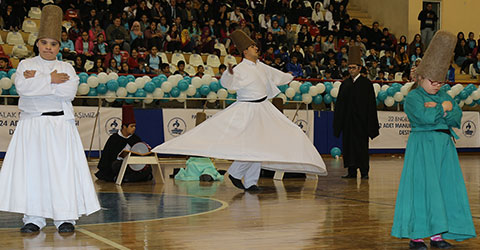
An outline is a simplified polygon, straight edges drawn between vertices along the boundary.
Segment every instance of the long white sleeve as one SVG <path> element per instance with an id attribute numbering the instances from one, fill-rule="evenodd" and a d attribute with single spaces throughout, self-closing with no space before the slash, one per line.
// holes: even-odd
<path id="1" fill-rule="evenodd" d="M 50 74 L 36 70 L 35 76 L 27 79 L 26 80 L 23 73 L 27 70 L 35 70 L 30 62 L 31 61 L 24 60 L 20 62 L 17 68 L 15 81 L 15 85 L 17 92 L 20 96 L 40 96 L 49 95 L 53 94 L 53 89 L 51 86 L 51 79 Z"/>

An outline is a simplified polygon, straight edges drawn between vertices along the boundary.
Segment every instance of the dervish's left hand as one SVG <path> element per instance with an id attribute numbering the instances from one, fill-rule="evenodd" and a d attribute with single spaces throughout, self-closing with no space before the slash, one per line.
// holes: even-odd
<path id="1" fill-rule="evenodd" d="M 25 79 L 31 78 L 35 76 L 36 70 L 25 70 L 23 74 Z"/>
<path id="2" fill-rule="evenodd" d="M 438 104 L 435 102 L 425 102 L 424 105 L 427 109 L 428 108 L 434 107 Z"/>

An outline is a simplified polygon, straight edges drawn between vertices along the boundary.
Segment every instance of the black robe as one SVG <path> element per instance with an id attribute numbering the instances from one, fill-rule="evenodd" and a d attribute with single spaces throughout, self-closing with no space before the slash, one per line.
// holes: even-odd
<path id="1" fill-rule="evenodd" d="M 115 181 L 121 166 L 122 160 L 117 160 L 119 153 L 124 149 L 127 144 L 131 147 L 137 143 L 143 141 L 135 134 L 134 134 L 128 138 L 125 138 L 116 133 L 110 136 L 106 143 L 102 152 L 101 158 L 97 167 L 100 170 L 95 174 L 98 179 L 112 182 Z M 139 171 L 136 173 L 129 168 L 127 168 L 124 178 L 124 182 L 135 179 L 136 181 L 140 181 L 142 180 L 136 180 L 138 178 L 131 175 L 139 174 L 143 171 Z M 151 168 L 149 168 L 150 172 L 151 175 Z M 141 174 L 144 175 L 145 173 Z"/>
<path id="2" fill-rule="evenodd" d="M 344 167 L 349 169 L 349 174 L 357 175 L 356 169 L 360 168 L 362 176 L 368 175 L 369 167 L 369 156 L 368 152 L 369 138 L 372 139 L 379 135 L 379 124 L 377 114 L 375 93 L 372 84 L 368 78 L 361 76 L 354 83 L 352 78 L 345 79 L 340 88 L 335 108 L 333 126 L 334 132 L 334 136 L 339 137 L 342 133 Z"/>

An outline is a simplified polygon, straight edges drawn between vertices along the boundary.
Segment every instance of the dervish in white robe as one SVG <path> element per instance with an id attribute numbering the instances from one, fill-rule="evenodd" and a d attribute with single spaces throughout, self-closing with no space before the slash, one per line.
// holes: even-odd
<path id="1" fill-rule="evenodd" d="M 200 156 L 234 160 L 228 171 L 231 176 L 237 179 L 244 179 L 245 190 L 257 184 L 261 168 L 277 171 L 326 175 L 327 171 L 324 163 L 320 155 L 312 143 L 301 129 L 283 114 L 268 100 L 276 96 L 280 91 L 277 86 L 289 83 L 294 77 L 290 74 L 282 72 L 259 61 L 254 62 L 244 58 L 241 63 L 236 66 L 231 75 L 226 69 L 221 78 L 221 83 L 224 88 L 237 91 L 237 101 L 224 110 L 216 114 L 191 130 L 154 148 L 153 152 L 165 154 L 174 154 Z"/>
<path id="2" fill-rule="evenodd" d="M 20 97 L 18 106 L 21 111 L 21 116 L 8 148 L 0 173 L 0 210 L 24 214 L 24 224 L 33 223 L 42 229 L 46 224 L 45 218 L 52 218 L 57 228 L 64 222 L 73 223 L 82 215 L 89 215 L 100 209 L 99 204 L 79 134 L 75 124 L 73 107 L 71 103 L 75 96 L 78 87 L 79 79 L 71 65 L 65 62 L 44 60 L 39 55 L 33 58 L 22 60 L 18 66 L 15 81 L 16 89 Z M 59 73 L 65 73 L 69 74 L 69 80 L 60 84 L 52 84 L 50 73 L 55 70 Z M 36 70 L 35 76 L 27 79 L 23 76 L 25 70 Z M 58 115 L 62 110 L 64 115 Z"/>

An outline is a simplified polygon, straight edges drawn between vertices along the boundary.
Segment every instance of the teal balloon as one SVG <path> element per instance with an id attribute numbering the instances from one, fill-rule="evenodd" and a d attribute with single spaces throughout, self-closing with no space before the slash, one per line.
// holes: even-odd
<path id="1" fill-rule="evenodd" d="M 143 89 L 148 93 L 153 93 L 155 91 L 156 87 L 154 83 L 152 82 L 154 81 L 150 81 L 150 82 L 145 83 L 145 85 Z"/>
<path id="2" fill-rule="evenodd" d="M 158 78 L 153 78 L 152 81 L 154 84 L 156 88 L 161 88 L 163 82 L 157 77 Z"/>
<path id="3" fill-rule="evenodd" d="M 99 84 L 96 89 L 97 93 L 100 94 L 106 94 L 108 89 L 106 84 Z"/>
<path id="4" fill-rule="evenodd" d="M 323 99 L 322 95 L 318 94 L 319 95 L 314 96 L 312 101 L 313 101 L 314 104 L 321 104 L 323 100 Z"/>
<path id="5" fill-rule="evenodd" d="M 445 92 L 451 89 L 451 86 L 448 84 L 446 84 L 442 86 L 441 89 L 443 89 Z"/>
<path id="6" fill-rule="evenodd" d="M 333 89 L 333 85 L 331 84 L 327 85 L 326 83 L 325 85 L 326 93 L 331 93 L 329 92 Z"/>
<path id="7" fill-rule="evenodd" d="M 78 75 L 80 83 L 87 83 L 88 75 L 87 73 L 83 72 L 79 73 Z"/>
<path id="8" fill-rule="evenodd" d="M 162 74 L 158 76 L 158 77 L 162 83 L 168 80 L 168 77 L 166 75 Z"/>
<path id="9" fill-rule="evenodd" d="M 127 77 L 122 75 L 123 76 L 119 76 L 117 80 L 119 87 L 126 87 L 126 86 L 129 81 L 128 81 Z"/>
<path id="10" fill-rule="evenodd" d="M 11 78 L 12 76 L 16 71 L 16 70 L 17 69 L 13 68 L 9 70 L 8 73 L 8 77 Z"/>
<path id="11" fill-rule="evenodd" d="M 214 92 L 217 92 L 220 88 L 221 87 L 219 83 L 217 82 L 219 81 L 212 81 L 210 84 L 210 90 Z"/>
<path id="12" fill-rule="evenodd" d="M 111 91 L 115 91 L 119 88 L 119 84 L 117 80 L 112 80 L 114 79 L 107 81 L 106 85 L 108 89 L 109 90 Z"/>
<path id="13" fill-rule="evenodd" d="M 478 103 L 475 102 L 473 102 L 471 103 L 467 105 L 472 107 L 476 105 Z"/>
<path id="14" fill-rule="evenodd" d="M 310 82 L 305 82 L 302 84 L 304 84 L 310 87 L 314 85 Z"/>
<path id="15" fill-rule="evenodd" d="M 377 96 L 378 99 L 383 102 L 388 96 L 387 92 L 383 90 L 379 91 L 379 92 Z"/>
<path id="16" fill-rule="evenodd" d="M 333 100 L 333 99 L 330 94 L 325 94 L 324 98 L 323 99 L 325 104 L 330 104 Z"/>
<path id="17" fill-rule="evenodd" d="M 399 89 L 403 86 L 399 83 L 393 83 L 392 86 L 393 87 L 396 89 L 401 90 Z"/>
<path id="18" fill-rule="evenodd" d="M 200 92 L 200 89 L 197 89 L 195 95 L 192 97 L 197 98 L 201 98 L 202 96 Z"/>
<path id="19" fill-rule="evenodd" d="M 135 97 L 146 97 L 146 91 L 143 89 L 137 89 L 137 91 L 135 93 Z"/>
<path id="20" fill-rule="evenodd" d="M 171 97 L 169 93 L 164 93 L 164 98 L 170 98 Z M 161 102 L 169 102 L 169 100 L 168 100 L 164 99 L 166 100 L 161 100 Z"/>
<path id="21" fill-rule="evenodd" d="M 340 156 L 341 155 L 341 151 L 340 148 L 336 147 L 333 147 L 330 151 L 331 156 L 335 158 L 336 157 Z"/>
<path id="22" fill-rule="evenodd" d="M 230 94 L 230 92 L 227 96 L 227 99 L 232 99 L 236 99 L 236 94 Z M 230 104 L 236 101 L 232 100 L 227 100 L 226 103 L 226 104 Z"/>
<path id="23" fill-rule="evenodd" d="M 177 86 L 180 90 L 181 91 L 186 91 L 189 87 L 189 85 L 187 81 L 185 80 L 180 80 L 177 85 Z"/>
<path id="24" fill-rule="evenodd" d="M 96 88 L 90 88 L 90 89 L 87 95 L 90 96 L 97 96 L 97 93 Z"/>
<path id="25" fill-rule="evenodd" d="M 461 99 L 462 100 L 459 95 L 458 95 L 454 97 L 455 102 L 457 102 L 457 104 L 460 103 Z"/>
<path id="26" fill-rule="evenodd" d="M 376 105 L 377 107 L 380 103 L 379 99 L 377 97 L 376 101 Z"/>
<path id="27" fill-rule="evenodd" d="M 191 82 L 191 77 L 190 76 L 186 76 L 182 79 L 185 80 L 190 86 Z"/>
<path id="28" fill-rule="evenodd" d="M 480 105 L 480 99 L 477 100 L 473 102 L 475 102 Z"/>
<path id="29" fill-rule="evenodd" d="M 386 92 L 387 92 L 388 97 L 389 96 L 393 96 L 397 91 L 396 88 L 392 86 L 393 87 L 389 87 Z"/>
<path id="30" fill-rule="evenodd" d="M 131 75 L 127 75 L 127 78 L 128 82 L 135 82 L 135 76 Z"/>
<path id="31" fill-rule="evenodd" d="M 2 95 L 9 95 L 9 90 L 3 89 L 1 89 L 2 93 Z"/>
<path id="32" fill-rule="evenodd" d="M 125 102 L 129 104 L 133 103 L 134 101 L 134 99 L 125 99 Z M 132 93 L 128 93 L 126 97 L 134 97 L 134 94 Z"/>
<path id="33" fill-rule="evenodd" d="M 8 90 L 10 91 L 8 91 L 10 95 L 14 95 L 15 96 L 19 94 L 17 93 L 15 85 L 11 85 L 13 86 Z"/>
<path id="34" fill-rule="evenodd" d="M 205 84 L 201 86 L 200 85 L 199 91 L 200 89 L 200 94 L 203 96 L 207 96 L 209 94 L 211 90 L 209 86 Z"/>
<path id="35" fill-rule="evenodd" d="M 176 98 L 177 97 L 179 96 L 181 91 L 180 90 L 179 88 L 175 86 L 175 87 L 172 88 L 170 92 L 170 94 L 171 96 Z"/>
<path id="36" fill-rule="evenodd" d="M 293 101 L 302 101 L 302 95 L 298 93 L 297 92 L 293 98 Z"/>
<path id="37" fill-rule="evenodd" d="M 336 103 L 337 99 L 338 98 L 333 98 L 333 102 Z"/>
<path id="38" fill-rule="evenodd" d="M 477 89 L 475 85 L 473 84 L 468 84 L 466 88 L 465 86 L 465 88 L 469 93 L 470 94 Z"/>
<path id="39" fill-rule="evenodd" d="M 289 85 L 287 84 L 283 85 L 278 86 L 279 90 L 283 93 L 285 93 L 286 89 L 288 89 Z"/>
<path id="40" fill-rule="evenodd" d="M 98 75 L 94 73 L 93 73 L 89 75 L 89 77 L 92 76 L 98 77 Z"/>
<path id="41" fill-rule="evenodd" d="M 4 77 L 7 77 L 8 75 L 9 74 L 5 71 L 0 71 L 0 79 Z"/>
<path id="42" fill-rule="evenodd" d="M 469 95 L 468 91 L 464 89 L 464 90 L 461 91 L 458 96 L 461 100 L 465 100 Z"/>
<path id="43" fill-rule="evenodd" d="M 301 94 L 305 94 L 309 92 L 310 86 L 307 84 L 306 83 L 302 84 L 299 88 L 299 89 L 301 93 Z"/>

